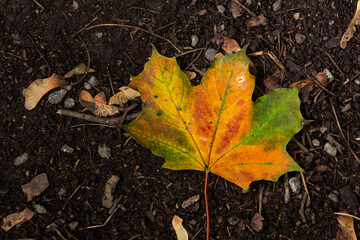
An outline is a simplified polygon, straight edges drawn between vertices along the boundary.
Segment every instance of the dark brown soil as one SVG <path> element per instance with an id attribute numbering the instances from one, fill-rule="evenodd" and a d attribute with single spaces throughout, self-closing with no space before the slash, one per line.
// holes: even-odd
<path id="1" fill-rule="evenodd" d="M 252 1 L 250 6 L 245 1 L 239 0 L 257 15 L 263 14 L 267 19 L 267 26 L 247 27 L 250 14 L 243 10 L 241 16 L 235 20 L 228 9 L 229 1 L 134 0 L 77 1 L 79 8 L 74 10 L 73 1 L 42 1 L 4 0 L 0 4 L 1 35 L 0 85 L 0 218 L 27 208 L 34 210 L 33 203 L 45 206 L 47 214 L 37 214 L 29 221 L 7 232 L 0 230 L 0 239 L 176 239 L 170 220 L 176 214 L 183 218 L 191 239 L 205 239 L 204 225 L 206 220 L 203 192 L 204 173 L 195 171 L 172 171 L 160 168 L 164 161 L 132 140 L 126 142 L 127 136 L 121 129 L 92 125 L 81 120 L 57 115 L 56 110 L 63 108 L 63 102 L 57 105 L 48 104 L 46 95 L 34 110 L 26 111 L 22 92 L 34 79 L 48 77 L 47 61 L 51 73 L 64 74 L 80 63 L 88 63 L 88 49 L 92 66 L 96 70 L 69 91 L 66 96 L 77 99 L 84 82 L 94 75 L 101 82 L 98 88 L 111 97 L 111 88 L 107 73 L 108 67 L 115 90 L 129 83 L 130 76 L 140 73 L 151 52 L 150 42 L 154 44 L 163 55 L 174 56 L 179 53 L 167 41 L 148 33 L 125 27 L 101 27 L 76 33 L 96 17 L 92 25 L 103 23 L 121 23 L 139 27 L 168 39 L 184 52 L 191 43 L 191 34 L 200 37 L 196 48 L 217 48 L 212 41 L 216 32 L 235 39 L 243 46 L 249 44 L 248 52 L 272 51 L 286 67 L 285 75 L 278 83 L 284 88 L 314 72 L 328 68 L 336 78 L 325 87 L 330 91 L 312 90 L 307 99 L 303 96 L 302 112 L 305 118 L 312 120 L 288 145 L 288 151 L 304 170 L 311 203 L 304 210 L 306 222 L 302 220 L 299 211 L 305 191 L 303 185 L 299 194 L 292 194 L 289 203 L 284 202 L 284 176 L 277 183 L 261 181 L 252 183 L 249 191 L 245 192 L 238 187 L 213 174 L 209 176 L 209 195 L 211 239 L 334 239 L 339 228 L 335 213 L 344 210 L 359 217 L 360 184 L 359 164 L 350 150 L 357 154 L 360 150 L 359 110 L 360 82 L 360 29 L 344 50 L 339 47 L 339 39 L 350 22 L 356 7 L 356 1 L 312 0 L 286 0 L 278 12 L 272 10 L 273 1 Z M 104 223 L 109 216 L 108 211 L 101 203 L 105 183 L 113 174 L 120 177 L 113 196 L 120 199 L 121 206 L 104 227 L 89 229 L 85 227 Z M 258 70 L 257 95 L 267 91 L 262 81 L 280 68 L 267 56 L 251 57 Z M 41 194 L 29 202 L 20 187 L 40 173 L 46 173 L 51 185 Z M 259 210 L 259 190 L 261 185 L 265 187 L 262 211 L 264 228 L 257 232 L 238 223 L 234 226 L 229 223 L 229 218 L 237 216 L 245 226 L 250 226 L 251 217 Z M 344 149 L 334 157 L 323 151 L 329 133 Z M 201 52 L 197 51 L 176 58 L 182 69 L 186 68 Z M 98 145 L 106 144 L 111 150 L 111 157 L 105 160 L 98 155 Z M 202 52 L 194 64 L 198 69 L 205 69 L 211 65 Z M 200 201 L 185 209 L 181 208 L 182 201 L 200 193 Z M 13 166 L 14 159 L 25 152 L 30 155 L 25 165 Z M 65 144 L 75 148 L 74 154 L 65 154 L 60 148 Z M 295 41 L 296 32 L 305 35 L 307 40 L 300 44 Z M 346 140 L 342 136 L 332 110 L 332 105 L 336 112 Z M 68 225 L 77 221 L 79 226 L 72 231 Z M 340 200 L 336 203 L 327 196 L 332 193 Z M 216 7 L 220 4 L 226 7 L 222 15 Z M 58 232 L 47 228 L 52 223 L 56 224 Z M 346 111 L 341 110 L 350 102 L 352 107 Z M 288 178 L 301 175 L 295 172 L 288 174 Z M 300 13 L 300 20 L 294 20 L 294 13 Z M 316 148 L 312 142 L 319 139 L 320 145 Z M 81 107 L 78 102 L 73 110 L 80 111 Z M 67 192 L 62 196 L 58 194 L 62 189 Z M 319 127 L 327 127 L 323 134 Z M 206 8 L 204 16 L 198 13 Z M 36 2 L 42 4 L 43 10 Z M 71 80 L 76 82 L 80 77 Z"/>

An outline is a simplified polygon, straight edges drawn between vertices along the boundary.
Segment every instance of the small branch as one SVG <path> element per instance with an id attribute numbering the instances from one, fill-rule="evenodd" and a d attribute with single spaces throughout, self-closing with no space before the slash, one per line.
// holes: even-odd
<path id="1" fill-rule="evenodd" d="M 210 221 L 209 212 L 208 202 L 207 191 L 208 179 L 208 175 L 209 171 L 207 170 L 205 171 L 205 175 L 204 192 L 205 197 L 206 213 L 207 220 L 206 227 L 206 237 L 207 235 L 206 239 L 209 240 L 209 236 L 210 230 L 209 225 Z"/>
<path id="2" fill-rule="evenodd" d="M 48 77 L 50 77 L 50 73 L 51 73 L 48 61 L 47 60 L 44 56 L 40 51 L 37 46 L 35 42 L 28 33 L 27 35 L 29 39 L 30 39 L 34 46 L 36 51 L 38 52 L 40 56 L 45 62 L 48 69 Z"/>
<path id="3" fill-rule="evenodd" d="M 168 39 L 157 34 L 151 32 L 147 30 L 140 28 L 136 26 L 129 25 L 123 24 L 97 24 L 99 25 L 95 25 L 88 27 L 87 27 L 83 30 L 90 30 L 94 28 L 103 27 L 121 27 L 132 28 L 139 31 L 143 31 L 143 32 L 147 33 L 156 37 L 164 40 L 171 44 L 179 53 L 182 53 L 182 51 L 178 48 Z"/>
<path id="4" fill-rule="evenodd" d="M 340 215 L 354 218 L 355 219 L 360 221 L 360 218 L 350 214 L 341 212 L 336 212 L 333 214 L 338 215 Z"/>
<path id="5" fill-rule="evenodd" d="M 258 210 L 260 215 L 261 215 L 262 209 L 263 197 L 264 189 L 264 185 L 260 185 L 259 192 L 259 210 Z"/>
<path id="6" fill-rule="evenodd" d="M 115 126 L 119 124 L 122 120 L 124 123 L 124 120 L 121 119 L 124 117 L 108 118 L 104 118 L 91 115 L 62 109 L 57 111 L 57 114 L 67 116 L 84 120 L 101 124 Z M 140 112 L 136 112 L 138 113 L 133 113 L 126 116 L 125 121 L 132 121 L 140 115 Z"/>
<path id="7" fill-rule="evenodd" d="M 248 8 L 242 4 L 237 0 L 234 0 L 234 2 L 240 6 L 242 8 L 248 12 L 251 16 L 256 17 L 256 14 L 254 13 Z"/>
<path id="8" fill-rule="evenodd" d="M 303 222 L 305 223 L 307 222 L 304 212 L 305 207 L 305 203 L 308 197 L 308 195 L 306 192 L 303 196 L 301 203 L 301 206 L 299 210 L 299 213 L 301 217 Z"/>

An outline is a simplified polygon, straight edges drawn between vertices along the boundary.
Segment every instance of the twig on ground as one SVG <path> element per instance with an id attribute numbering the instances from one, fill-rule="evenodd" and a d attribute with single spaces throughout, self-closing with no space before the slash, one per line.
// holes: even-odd
<path id="1" fill-rule="evenodd" d="M 99 18 L 96 16 L 90 21 L 90 22 L 85 25 L 85 26 L 75 33 L 71 35 L 72 38 L 76 36 L 78 34 L 83 31 L 90 25 Z"/>
<path id="2" fill-rule="evenodd" d="M 237 0 L 232 0 L 242 8 L 248 12 L 251 16 L 256 17 L 256 14 L 252 12 L 252 11 Z"/>
<path id="3" fill-rule="evenodd" d="M 122 117 L 110 118 L 104 118 L 91 115 L 77 112 L 72 111 L 63 109 L 57 111 L 57 114 L 67 116 L 76 118 L 84 120 L 101 124 L 115 126 L 119 124 L 122 119 Z M 136 113 L 128 114 L 125 119 L 126 121 L 130 121 L 133 120 L 140 115 L 140 111 Z"/>
<path id="4" fill-rule="evenodd" d="M 199 69 L 194 65 L 192 65 L 192 68 L 202 76 L 206 73 L 205 72 Z"/>
<path id="5" fill-rule="evenodd" d="M 284 200 L 285 204 L 289 203 L 290 199 L 290 194 L 289 183 L 288 178 L 288 174 L 287 172 L 284 176 Z"/>
<path id="6" fill-rule="evenodd" d="M 202 231 L 203 227 L 201 227 L 195 234 L 191 240 L 194 240 L 198 234 Z"/>
<path id="7" fill-rule="evenodd" d="M 134 6 L 130 6 L 129 9 L 134 9 L 138 10 L 145 11 L 155 14 L 161 14 L 159 13 L 161 12 L 157 11 L 151 9 L 145 8 Z"/>
<path id="8" fill-rule="evenodd" d="M 175 57 L 178 57 L 186 55 L 193 52 L 206 50 L 206 48 L 196 48 L 198 49 L 193 49 L 180 54 L 175 54 Z"/>
<path id="9" fill-rule="evenodd" d="M 331 100 L 330 98 L 330 101 L 333 113 L 335 117 L 336 121 L 337 124 L 342 137 L 343 137 L 344 140 L 348 148 L 351 152 L 356 160 L 360 163 L 360 160 L 352 149 L 349 143 L 349 142 L 345 136 L 342 129 L 337 116 L 335 109 Z"/>
<path id="10" fill-rule="evenodd" d="M 125 109 L 125 110 L 118 124 L 116 125 L 123 125 L 127 116 L 129 112 L 137 107 L 137 104 L 133 104 L 131 105 Z"/>
<path id="11" fill-rule="evenodd" d="M 329 58 L 334 65 L 340 73 L 342 76 L 343 77 L 345 78 L 345 74 L 344 73 L 337 64 L 328 52 L 325 52 L 325 53 Z"/>
<path id="12" fill-rule="evenodd" d="M 44 56 L 40 51 L 37 46 L 35 42 L 28 33 L 27 35 L 29 39 L 30 39 L 34 46 L 36 51 L 38 52 L 40 56 L 45 62 L 48 69 L 48 77 L 50 77 L 51 70 L 50 69 L 49 64 L 47 60 Z"/>
<path id="13" fill-rule="evenodd" d="M 301 143 L 295 138 L 291 139 L 306 153 L 309 153 L 309 150 Z"/>
<path id="14" fill-rule="evenodd" d="M 351 217 L 355 219 L 360 221 L 360 218 L 350 214 L 346 213 L 338 212 L 333 213 L 336 215 L 339 215 Z"/>
<path id="15" fill-rule="evenodd" d="M 41 11 L 44 11 L 46 9 L 42 6 L 44 5 L 42 5 L 38 2 L 35 0 L 33 0 L 34 3 L 38 5 L 41 9 Z"/>
<path id="16" fill-rule="evenodd" d="M 75 85 L 82 81 L 87 75 L 90 68 L 90 66 L 91 60 L 89 51 L 85 43 L 81 37 L 80 36 L 79 34 L 79 38 L 81 42 L 85 49 L 87 56 L 87 66 L 84 74 L 77 82 L 73 83 L 71 83 L 71 85 Z"/>
<path id="17" fill-rule="evenodd" d="M 260 215 L 261 215 L 262 209 L 263 196 L 264 190 L 264 185 L 260 185 L 259 190 L 259 208 L 258 210 Z"/>
<path id="18" fill-rule="evenodd" d="M 267 54 L 278 66 L 282 71 L 285 71 L 286 69 L 285 67 L 281 62 L 276 56 L 273 52 L 266 52 L 266 56 Z"/>
<path id="19" fill-rule="evenodd" d="M 307 195 L 307 199 L 306 206 L 309 206 L 311 202 L 310 195 L 308 191 L 307 185 L 305 179 L 304 175 L 301 171 L 300 173 L 301 177 L 304 188 Z"/>
<path id="20" fill-rule="evenodd" d="M 202 50 L 196 57 L 184 70 L 185 71 L 189 69 L 187 68 L 190 68 L 201 55 L 202 54 Z"/>
<path id="21" fill-rule="evenodd" d="M 66 201 L 64 204 L 62 210 L 63 208 L 63 211 L 68 203 L 76 193 L 86 182 L 85 182 L 81 184 L 77 187 Z"/>
<path id="22" fill-rule="evenodd" d="M 307 78 L 316 83 L 318 86 L 331 95 L 335 97 L 337 97 L 334 93 L 329 90 L 324 86 L 316 79 L 309 75 L 307 75 Z"/>
<path id="23" fill-rule="evenodd" d="M 125 24 L 97 24 L 99 25 L 95 25 L 88 27 L 84 28 L 84 30 L 89 30 L 100 27 L 118 27 L 133 28 L 133 29 L 147 33 L 168 42 L 169 43 L 180 53 L 182 53 L 182 51 L 178 48 L 168 39 L 157 34 L 153 33 L 149 31 L 136 26 L 129 25 Z"/>
<path id="24" fill-rule="evenodd" d="M 115 91 L 114 90 L 112 81 L 109 69 L 108 65 L 106 68 L 107 68 L 107 74 L 110 84 L 113 96 L 114 94 L 115 96 Z"/>
<path id="25" fill-rule="evenodd" d="M 306 200 L 307 200 L 308 195 L 306 192 L 303 196 L 301 203 L 301 206 L 299 210 L 299 213 L 301 217 L 303 222 L 305 223 L 307 222 L 304 211 L 305 205 Z"/>

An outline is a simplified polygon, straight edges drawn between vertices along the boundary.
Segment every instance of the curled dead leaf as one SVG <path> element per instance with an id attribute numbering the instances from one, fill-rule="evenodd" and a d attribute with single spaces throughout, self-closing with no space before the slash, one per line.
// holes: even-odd
<path id="1" fill-rule="evenodd" d="M 172 220 L 172 225 L 175 230 L 177 238 L 177 240 L 188 240 L 188 234 L 186 230 L 185 229 L 182 224 L 183 220 L 184 219 L 182 219 L 176 215 L 175 214 Z"/>
<path id="2" fill-rule="evenodd" d="M 342 239 L 351 240 L 357 240 L 357 239 L 354 227 L 354 222 L 353 217 L 340 215 L 341 216 L 337 217 L 337 221 L 339 222 L 341 230 L 341 232 L 339 232 L 336 238 L 338 240 Z"/>
<path id="3" fill-rule="evenodd" d="M 348 41 L 353 37 L 356 30 L 356 26 L 354 25 L 359 25 L 360 23 L 360 0 L 358 0 L 356 11 L 353 18 L 344 34 L 343 35 L 340 42 L 340 47 L 344 49 L 346 46 Z"/>
<path id="4" fill-rule="evenodd" d="M 315 88 L 315 84 L 310 80 L 308 79 L 304 79 L 306 80 L 301 80 L 296 82 L 289 85 L 290 88 L 296 88 L 300 89 L 299 93 L 308 93 L 312 91 Z"/>
<path id="5" fill-rule="evenodd" d="M 130 100 L 132 100 L 136 98 L 136 97 L 140 97 L 140 93 L 136 90 L 130 87 L 121 87 L 119 92 L 112 96 L 109 101 L 109 105 L 120 105 L 124 104 Z"/>
<path id="6" fill-rule="evenodd" d="M 196 76 L 196 73 L 192 71 L 186 71 L 185 73 L 189 79 L 189 80 L 193 80 Z"/>
<path id="7" fill-rule="evenodd" d="M 102 205 L 107 208 L 111 208 L 111 207 L 113 204 L 113 193 L 117 183 L 118 182 L 120 178 L 118 176 L 114 175 L 113 174 L 107 182 L 106 181 L 105 187 L 104 194 L 102 197 Z"/>
<path id="8" fill-rule="evenodd" d="M 64 78 L 69 78 L 75 75 L 81 75 L 86 73 L 87 66 L 83 63 L 82 63 L 78 65 L 73 69 L 67 73 L 65 74 Z M 95 72 L 95 70 L 91 68 L 89 68 L 87 72 L 89 73 L 94 72 Z"/>
<path id="9" fill-rule="evenodd" d="M 327 74 L 324 72 L 318 72 L 315 78 L 317 79 L 319 83 L 320 83 L 324 86 L 327 86 L 328 82 L 328 78 L 329 79 Z"/>
<path id="10" fill-rule="evenodd" d="M 9 230 L 16 225 L 20 224 L 31 219 L 35 214 L 34 212 L 27 208 L 26 207 L 23 211 L 16 213 L 14 213 L 10 214 L 3 219 L 3 225 L 1 226 L 3 230 L 7 232 Z"/>
<path id="11" fill-rule="evenodd" d="M 34 196 L 37 196 L 41 194 L 49 185 L 48 179 L 46 173 L 43 173 L 36 176 L 28 183 L 21 186 L 22 189 L 25 194 L 26 192 L 27 197 L 27 201 L 31 201 Z"/>
<path id="12" fill-rule="evenodd" d="M 222 47 L 222 49 L 226 51 L 227 54 L 232 54 L 241 50 L 241 48 L 237 42 L 237 41 L 231 38 L 225 37 L 223 37 L 224 41 Z"/>
<path id="13" fill-rule="evenodd" d="M 26 88 L 25 97 L 25 109 L 30 110 L 34 109 L 40 100 L 46 93 L 55 88 L 60 87 L 64 87 L 68 85 L 68 83 L 62 76 L 57 74 L 53 74 L 51 77 L 43 79 L 38 79 L 34 81 Z"/>
<path id="14" fill-rule="evenodd" d="M 106 100 L 105 93 L 102 92 L 98 94 L 93 98 L 90 93 L 85 90 L 81 90 L 79 98 L 79 101 L 83 107 L 85 107 L 95 115 L 101 117 L 113 116 L 119 113 L 119 109 L 117 107 L 108 105 L 106 104 Z"/>
<path id="15" fill-rule="evenodd" d="M 247 22 L 247 26 L 250 27 L 255 27 L 261 25 L 265 25 L 267 24 L 267 20 L 263 14 L 260 15 L 255 17 L 253 17 Z"/>

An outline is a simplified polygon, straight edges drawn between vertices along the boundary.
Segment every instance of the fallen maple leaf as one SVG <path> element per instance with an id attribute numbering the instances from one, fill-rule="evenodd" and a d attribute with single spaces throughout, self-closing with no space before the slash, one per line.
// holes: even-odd
<path id="1" fill-rule="evenodd" d="M 165 158 L 165 162 L 162 167 L 177 170 L 196 170 L 215 173 L 247 190 L 252 181 L 263 179 L 275 181 L 284 173 L 290 171 L 303 171 L 286 152 L 286 146 L 289 141 L 302 127 L 302 117 L 300 111 L 300 101 L 298 97 L 298 89 L 278 89 L 260 98 L 254 103 L 251 99 L 255 84 L 255 77 L 249 71 L 250 60 L 246 56 L 246 48 L 235 54 L 226 56 L 214 61 L 214 65 L 208 70 L 199 86 L 193 87 L 174 59 L 161 56 L 153 46 L 152 55 L 141 74 L 133 79 L 141 94 L 143 102 L 143 109 L 141 115 L 131 123 L 122 126 L 137 142 L 150 149 L 156 154 Z"/>
<path id="2" fill-rule="evenodd" d="M 1 226 L 3 230 L 7 232 L 9 230 L 16 225 L 20 224 L 31 219 L 35 214 L 34 212 L 27 208 L 26 207 L 23 211 L 15 213 L 10 214 L 3 219 L 3 225 Z"/>
<path id="3" fill-rule="evenodd" d="M 354 25 L 359 25 L 360 23 L 360 0 L 358 0 L 356 11 L 353 18 L 344 34 L 343 34 L 342 38 L 340 42 L 340 47 L 344 49 L 346 46 L 348 41 L 353 37 L 356 30 L 356 26 Z"/>
<path id="4" fill-rule="evenodd" d="M 64 87 L 68 85 L 68 82 L 64 80 L 62 76 L 55 74 L 54 73 L 51 77 L 43 79 L 38 79 L 34 81 L 26 88 L 25 95 L 25 107 L 27 110 L 31 110 L 35 108 L 37 104 L 44 95 L 51 90 L 58 87 Z"/>
<path id="5" fill-rule="evenodd" d="M 92 97 L 90 93 L 83 89 L 80 93 L 79 97 L 79 101 L 83 107 L 85 107 L 97 116 L 103 117 L 112 116 L 116 115 L 119 111 L 118 107 L 107 105 L 105 93 L 103 92 L 98 93 L 94 98 Z"/>

